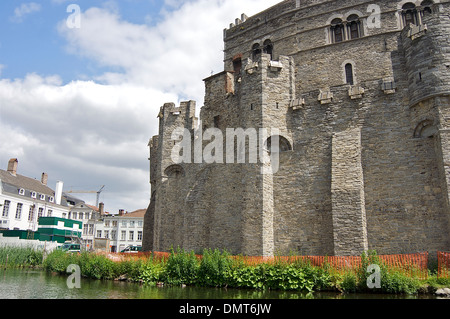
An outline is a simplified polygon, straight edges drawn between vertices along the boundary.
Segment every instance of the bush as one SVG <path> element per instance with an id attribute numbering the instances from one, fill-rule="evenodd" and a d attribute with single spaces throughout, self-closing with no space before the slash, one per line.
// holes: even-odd
<path id="1" fill-rule="evenodd" d="M 199 266 L 197 275 L 198 281 L 199 286 L 216 287 L 223 287 L 228 286 L 228 282 L 230 277 L 230 273 L 234 263 L 227 252 L 225 251 L 222 253 L 217 249 L 213 251 L 210 249 L 205 249 Z"/>
<path id="2" fill-rule="evenodd" d="M 178 248 L 176 254 L 172 248 L 172 250 L 166 265 L 165 270 L 162 275 L 165 282 L 172 285 L 178 285 L 182 284 L 191 285 L 195 284 L 197 279 L 197 272 L 199 267 L 199 263 L 193 251 L 189 253 Z"/>

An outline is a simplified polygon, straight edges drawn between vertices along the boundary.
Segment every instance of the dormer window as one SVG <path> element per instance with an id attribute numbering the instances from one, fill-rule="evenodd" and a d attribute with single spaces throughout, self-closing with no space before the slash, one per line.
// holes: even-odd
<path id="1" fill-rule="evenodd" d="M 31 197 L 36 199 L 37 197 L 37 193 L 34 191 L 31 192 Z"/>
<path id="2" fill-rule="evenodd" d="M 40 194 L 40 200 L 45 200 L 45 195 L 44 194 Z"/>
<path id="3" fill-rule="evenodd" d="M 25 194 L 25 189 L 21 188 L 20 190 L 19 188 L 19 195 L 20 195 L 24 196 Z"/>
<path id="4" fill-rule="evenodd" d="M 49 202 L 54 203 L 54 197 L 52 196 L 49 197 Z"/>

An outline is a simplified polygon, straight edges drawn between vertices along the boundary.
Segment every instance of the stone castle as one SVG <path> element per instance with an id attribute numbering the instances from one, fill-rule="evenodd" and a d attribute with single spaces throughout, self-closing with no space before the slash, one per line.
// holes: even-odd
<path id="1" fill-rule="evenodd" d="M 197 119 L 195 101 L 164 104 L 159 115 L 159 135 L 150 139 L 150 178 L 152 193 L 144 224 L 143 250 L 168 251 L 172 246 L 200 252 L 205 248 L 225 249 L 232 254 L 267 256 L 294 253 L 309 255 L 358 255 L 365 250 L 374 249 L 380 254 L 450 251 L 450 1 L 440 0 L 367 1 L 362 0 L 286 0 L 252 17 L 242 16 L 224 30 L 224 71 L 205 79 L 205 102 Z M 214 138 L 205 132 L 213 127 L 225 133 L 227 128 L 242 129 L 248 133 L 244 143 L 235 143 L 233 158 L 245 146 L 246 163 L 226 161 L 225 142 L 235 142 L 233 137 L 223 143 L 223 147 L 210 147 Z M 266 175 L 261 169 L 273 162 L 250 161 L 251 129 L 268 128 L 269 136 L 264 144 L 258 144 L 258 152 L 278 155 L 277 169 Z M 189 160 L 174 161 L 174 151 L 183 139 L 173 137 L 179 127 L 190 133 L 192 148 L 185 147 L 178 154 Z M 187 153 L 197 151 L 199 137 L 201 146 L 215 161 L 199 160 Z M 277 133 L 275 147 L 271 146 L 272 130 Z"/>

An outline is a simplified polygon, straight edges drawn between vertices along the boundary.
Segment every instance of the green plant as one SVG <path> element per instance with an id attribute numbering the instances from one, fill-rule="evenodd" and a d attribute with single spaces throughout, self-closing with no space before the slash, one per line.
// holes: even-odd
<path id="1" fill-rule="evenodd" d="M 197 258 L 193 252 L 187 252 L 179 248 L 178 248 L 176 254 L 172 247 L 171 253 L 168 259 L 163 276 L 165 282 L 172 285 L 178 285 L 182 284 L 191 285 L 196 283 L 197 277 L 197 272 L 199 267 L 199 263 Z"/>
<path id="2" fill-rule="evenodd" d="M 218 250 L 204 249 L 202 257 L 198 270 L 198 284 L 202 286 L 215 287 L 223 287 L 228 285 L 228 282 L 230 271 L 233 266 L 233 261 L 225 250 L 223 253 Z"/>

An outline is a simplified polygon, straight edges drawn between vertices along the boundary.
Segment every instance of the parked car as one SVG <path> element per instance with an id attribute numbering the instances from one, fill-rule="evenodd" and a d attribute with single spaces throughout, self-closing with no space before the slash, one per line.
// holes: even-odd
<path id="1" fill-rule="evenodd" d="M 57 248 L 57 249 L 70 253 L 80 253 L 81 251 L 81 245 L 79 244 L 69 243 L 65 243 Z"/>
<path id="2" fill-rule="evenodd" d="M 121 253 L 137 253 L 141 251 L 142 251 L 142 247 L 140 246 L 127 246 L 126 248 L 121 251 Z"/>

